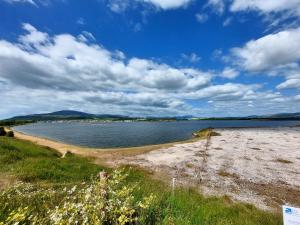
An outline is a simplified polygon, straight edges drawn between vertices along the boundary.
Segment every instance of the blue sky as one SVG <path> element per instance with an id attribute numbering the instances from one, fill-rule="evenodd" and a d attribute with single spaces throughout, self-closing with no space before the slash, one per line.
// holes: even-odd
<path id="1" fill-rule="evenodd" d="M 94 113 L 105 113 L 144 116 L 167 116 L 184 115 L 207 116 L 244 116 L 256 114 L 268 114 L 300 111 L 300 0 L 156 0 L 92 0 L 88 1 L 78 0 L 0 0 L 0 87 L 3 92 L 1 102 L 0 118 L 26 114 L 48 112 L 57 110 L 70 109 Z"/>

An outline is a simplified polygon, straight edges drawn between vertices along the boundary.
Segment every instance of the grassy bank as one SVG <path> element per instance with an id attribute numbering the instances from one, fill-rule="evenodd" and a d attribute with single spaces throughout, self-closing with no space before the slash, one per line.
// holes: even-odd
<path id="1" fill-rule="evenodd" d="M 72 154 L 68 154 L 63 158 L 55 150 L 48 148 L 39 146 L 29 142 L 6 137 L 0 137 L 0 177 L 12 176 L 16 179 L 26 183 L 20 185 L 16 188 L 7 189 L 0 196 L 0 221 L 5 221 L 9 215 L 13 210 L 22 209 L 28 207 L 29 213 L 46 217 L 49 210 L 54 210 L 56 206 L 61 205 L 66 199 L 66 194 L 63 190 L 70 188 L 77 184 L 77 190 L 82 190 L 94 180 L 98 172 L 104 169 L 111 174 L 112 170 L 101 166 L 93 164 L 92 159 L 83 158 Z M 169 186 L 162 182 L 152 178 L 148 172 L 135 168 L 124 167 L 124 173 L 129 174 L 121 184 L 121 188 L 127 186 L 132 188 L 132 197 L 133 205 L 143 200 L 144 197 L 154 194 L 155 198 L 154 204 L 145 212 L 143 224 L 218 224 L 222 225 L 233 224 L 250 225 L 255 224 L 264 225 L 283 224 L 279 215 L 273 214 L 259 210 L 250 205 L 233 203 L 227 197 L 219 198 L 206 198 L 195 191 L 191 189 L 176 189 L 173 195 Z"/>

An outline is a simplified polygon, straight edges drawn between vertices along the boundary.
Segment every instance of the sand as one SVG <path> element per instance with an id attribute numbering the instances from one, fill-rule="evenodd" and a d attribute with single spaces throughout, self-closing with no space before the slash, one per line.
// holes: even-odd
<path id="1" fill-rule="evenodd" d="M 206 195 L 226 195 L 235 200 L 254 204 L 260 208 L 268 210 L 279 210 L 281 204 L 286 204 L 296 206 L 300 206 L 300 127 L 287 128 L 260 128 L 230 129 L 214 129 L 222 136 L 213 136 L 208 140 L 204 140 L 191 143 L 177 144 L 171 147 L 160 149 L 136 156 L 123 158 L 118 163 L 137 165 L 148 169 L 170 181 L 172 177 L 176 177 L 178 185 L 193 186 L 197 188 Z"/>

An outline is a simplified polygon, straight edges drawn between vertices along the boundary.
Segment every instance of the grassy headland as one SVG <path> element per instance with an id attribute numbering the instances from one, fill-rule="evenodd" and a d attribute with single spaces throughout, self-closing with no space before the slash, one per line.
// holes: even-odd
<path id="1" fill-rule="evenodd" d="M 66 194 L 62 190 L 71 186 L 76 185 L 83 188 L 94 180 L 98 172 L 104 169 L 110 173 L 114 170 L 103 166 L 94 164 L 92 158 L 85 158 L 72 154 L 67 154 L 62 158 L 61 154 L 50 148 L 39 146 L 30 142 L 7 137 L 0 137 L 0 177 L 14 177 L 16 180 L 26 182 L 17 188 L 8 189 L 0 195 L 0 224 L 7 219 L 12 211 L 25 207 L 31 214 L 35 215 L 46 216 L 48 211 L 55 210 L 55 207 L 62 204 L 66 201 Z M 123 184 L 133 188 L 137 183 L 138 188 L 134 188 L 132 193 L 133 201 L 138 202 L 142 200 L 144 196 L 148 196 L 152 193 L 155 197 L 155 204 L 148 210 L 143 224 L 219 224 L 225 225 L 233 224 L 250 225 L 254 224 L 265 225 L 282 224 L 280 215 L 259 210 L 251 205 L 231 202 L 227 197 L 219 198 L 215 197 L 211 198 L 205 198 L 193 189 L 189 189 L 177 188 L 173 195 L 169 186 L 162 182 L 152 178 L 148 172 L 135 168 L 124 167 L 124 171 L 128 174 Z M 21 188 L 26 189 L 27 195 L 17 190 Z"/>

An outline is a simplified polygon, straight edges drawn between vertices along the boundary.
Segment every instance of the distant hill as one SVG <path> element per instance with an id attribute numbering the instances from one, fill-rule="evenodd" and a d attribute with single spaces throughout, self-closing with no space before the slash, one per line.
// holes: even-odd
<path id="1" fill-rule="evenodd" d="M 39 114 L 35 114 L 20 116 L 13 117 L 3 121 L 12 121 L 16 122 L 21 121 L 38 121 L 61 120 L 71 120 L 94 119 L 104 120 L 102 119 L 114 120 L 140 119 L 152 121 L 169 121 L 197 119 L 202 120 L 300 120 L 300 113 L 284 113 L 269 115 L 263 115 L 261 116 L 255 115 L 244 117 L 219 117 L 203 118 L 199 118 L 189 115 L 169 117 L 150 117 L 142 118 L 130 117 L 121 115 L 103 114 L 92 114 L 78 111 L 68 110 L 61 110 L 63 111 L 58 111 L 50 113 Z"/>
<path id="2" fill-rule="evenodd" d="M 50 113 L 39 114 L 35 114 L 20 116 L 13 117 L 7 120 L 20 121 L 20 120 L 25 121 L 29 120 L 33 121 L 37 121 L 56 120 L 66 120 L 85 119 L 106 119 L 104 118 L 111 119 L 120 119 L 129 118 L 125 116 L 123 116 L 106 114 L 96 115 L 77 111 L 69 110 L 61 110 L 63 111 L 58 111 Z"/>
<path id="3" fill-rule="evenodd" d="M 255 115 L 253 116 L 249 116 L 246 118 L 257 119 L 263 118 L 274 119 L 300 119 L 300 112 L 296 113 L 285 113 L 275 114 L 259 116 Z"/>

